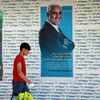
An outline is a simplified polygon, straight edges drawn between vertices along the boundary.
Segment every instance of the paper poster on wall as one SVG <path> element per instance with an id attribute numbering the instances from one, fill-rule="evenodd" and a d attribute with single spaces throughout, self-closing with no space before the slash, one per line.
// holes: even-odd
<path id="1" fill-rule="evenodd" d="M 41 28 L 39 32 L 39 42 L 41 53 L 41 77 L 73 77 L 73 55 L 74 43 L 72 39 L 73 39 L 72 24 L 72 15 L 73 17 L 72 8 L 73 10 L 72 6 L 62 6 L 61 8 L 58 6 L 52 8 L 52 10 L 49 9 L 51 9 L 50 7 L 52 6 L 49 6 L 47 10 L 47 7 L 41 7 Z"/>
<path id="2" fill-rule="evenodd" d="M 3 15 L 2 11 L 0 11 L 0 80 L 2 80 L 2 76 L 3 72 L 1 71 L 3 71 L 2 68 L 2 27 Z"/>

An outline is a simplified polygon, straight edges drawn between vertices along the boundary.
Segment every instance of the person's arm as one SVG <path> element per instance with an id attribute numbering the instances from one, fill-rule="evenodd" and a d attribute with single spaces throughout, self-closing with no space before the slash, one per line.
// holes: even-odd
<path id="1" fill-rule="evenodd" d="M 64 47 L 72 51 L 73 50 L 75 46 L 74 42 L 73 42 L 67 38 L 65 36 L 64 43 Z"/>
<path id="2" fill-rule="evenodd" d="M 31 84 L 32 82 L 28 79 L 27 78 L 23 73 L 22 71 L 22 67 L 21 63 L 18 63 L 17 66 L 17 70 L 18 74 L 26 83 Z"/>

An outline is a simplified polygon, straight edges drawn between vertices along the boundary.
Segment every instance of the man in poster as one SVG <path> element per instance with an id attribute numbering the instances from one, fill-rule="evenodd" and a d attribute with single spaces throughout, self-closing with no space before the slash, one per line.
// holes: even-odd
<path id="1" fill-rule="evenodd" d="M 58 26 L 61 20 L 62 16 L 62 10 L 60 6 L 58 5 L 49 5 L 47 13 L 48 20 L 45 23 L 42 29 L 40 30 L 39 35 L 39 41 L 41 52 L 41 76 L 51 76 L 55 77 L 60 76 L 58 77 L 62 76 L 61 77 L 64 75 L 60 73 L 64 72 L 64 73 L 69 70 L 67 69 L 66 69 L 68 64 L 69 63 L 63 60 L 70 58 L 68 57 L 70 57 L 70 53 L 74 48 L 74 43 L 70 40 L 63 34 L 61 30 Z M 62 67 L 63 68 L 61 70 L 61 68 L 59 67 Z M 60 68 L 60 70 L 58 69 Z M 64 76 L 66 76 L 65 74 Z M 61 61 L 62 60 L 64 61 Z M 66 65 L 66 68 L 65 66 Z M 63 66 L 65 67 L 63 67 L 62 66 Z"/>

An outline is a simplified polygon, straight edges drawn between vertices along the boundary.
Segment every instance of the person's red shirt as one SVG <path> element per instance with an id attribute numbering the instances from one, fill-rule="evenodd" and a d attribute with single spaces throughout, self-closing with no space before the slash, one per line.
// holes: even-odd
<path id="1" fill-rule="evenodd" d="M 20 63 L 22 64 L 22 71 L 26 77 L 26 67 L 24 57 L 19 54 L 18 54 L 14 60 L 13 69 L 13 81 L 24 82 L 26 82 L 18 75 L 17 68 L 17 64 Z"/>

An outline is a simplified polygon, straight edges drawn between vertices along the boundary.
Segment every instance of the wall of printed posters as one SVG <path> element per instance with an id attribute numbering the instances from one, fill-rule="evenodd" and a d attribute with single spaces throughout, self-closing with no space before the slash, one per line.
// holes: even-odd
<path id="1" fill-rule="evenodd" d="M 34 97 L 34 100 L 100 100 L 100 5 L 100 1 L 98 0 L 0 0 L 0 81 L 0 100 L 10 100 L 12 93 L 12 77 L 13 61 L 16 55 L 19 51 L 19 47 L 22 42 L 28 42 L 30 45 L 32 49 L 29 53 L 29 54 L 25 59 L 27 67 L 27 77 L 34 83 L 34 87 L 29 89 L 31 93 Z M 59 27 L 60 27 L 63 32 L 68 38 L 74 42 L 75 46 L 71 54 L 72 54 L 70 64 L 72 71 L 70 76 L 67 75 L 67 70 L 60 70 L 64 72 L 57 74 L 57 72 L 52 76 L 53 73 L 48 73 L 44 74 L 45 70 L 46 69 L 41 69 L 41 56 L 41 52 L 39 44 L 39 31 L 42 27 L 46 18 L 46 14 L 41 11 L 46 12 L 46 8 L 51 4 L 59 4 L 62 8 L 63 12 L 62 13 L 62 19 Z M 60 62 L 58 65 L 60 65 L 62 69 L 63 67 Z M 3 62 L 3 72 L 2 71 L 2 60 Z M 64 68 L 69 68 L 69 67 L 65 65 Z M 58 57 L 61 55 L 57 56 L 54 56 L 53 54 L 53 57 Z M 1 81 L 2 74 L 3 73 L 3 78 Z M 58 71 L 58 67 L 56 66 L 56 67 Z"/>

